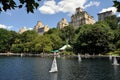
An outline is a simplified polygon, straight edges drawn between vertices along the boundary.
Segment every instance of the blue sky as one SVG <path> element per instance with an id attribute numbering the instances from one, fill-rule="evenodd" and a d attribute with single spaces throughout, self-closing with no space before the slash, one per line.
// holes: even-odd
<path id="1" fill-rule="evenodd" d="M 112 1 L 114 0 L 42 0 L 40 3 L 40 5 L 38 9 L 33 13 L 28 13 L 28 15 L 25 9 L 25 8 L 20 9 L 10 10 L 6 12 L 4 12 L 4 11 L 0 13 L 0 28 L 5 28 L 11 30 L 18 31 L 23 27 L 27 27 L 25 28 L 30 29 L 34 27 L 37 23 L 37 21 L 40 21 L 44 24 L 42 25 L 47 25 L 51 28 L 56 27 L 57 23 L 63 18 L 66 18 L 68 22 L 70 22 L 70 18 L 73 13 L 74 15 L 75 9 L 75 8 L 80 7 L 82 7 L 84 11 L 87 11 L 89 15 L 93 16 L 96 21 L 98 20 L 98 18 L 97 14 L 102 11 L 102 12 L 108 10 L 113 10 L 118 17 L 119 15 L 119 13 L 116 13 L 116 9 L 112 7 L 113 3 Z"/>

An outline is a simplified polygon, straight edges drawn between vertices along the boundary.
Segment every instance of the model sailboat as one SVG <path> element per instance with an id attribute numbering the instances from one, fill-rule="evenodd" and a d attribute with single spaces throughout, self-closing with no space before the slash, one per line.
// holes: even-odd
<path id="1" fill-rule="evenodd" d="M 56 57 L 54 57 L 54 59 L 52 63 L 51 70 L 48 72 L 57 72 L 58 71 L 57 66 Z"/>
<path id="2" fill-rule="evenodd" d="M 112 60 L 112 55 L 109 55 L 109 59 Z"/>
<path id="3" fill-rule="evenodd" d="M 78 54 L 78 60 L 79 62 L 82 61 L 80 54 Z"/>
<path id="4" fill-rule="evenodd" d="M 115 56 L 113 59 L 113 65 L 119 65 Z"/>

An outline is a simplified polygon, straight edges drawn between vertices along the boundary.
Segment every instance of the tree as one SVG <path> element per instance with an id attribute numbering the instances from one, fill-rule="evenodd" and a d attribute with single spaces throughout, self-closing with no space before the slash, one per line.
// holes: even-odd
<path id="1" fill-rule="evenodd" d="M 38 2 L 42 0 L 19 0 L 19 3 L 15 2 L 15 0 L 0 0 L 0 5 L 1 3 L 0 7 L 0 11 L 1 13 L 3 9 L 5 11 L 17 8 L 23 8 L 21 7 L 25 6 L 28 13 L 30 13 L 28 12 L 34 13 L 34 9 L 37 9 L 39 5 L 39 3 Z"/>
<path id="2" fill-rule="evenodd" d="M 29 31 L 25 31 L 25 32 L 21 34 L 21 40 L 23 43 L 28 42 L 30 42 L 34 40 L 36 36 L 37 38 L 38 34 L 38 33 L 33 30 L 27 30 Z"/>
<path id="3" fill-rule="evenodd" d="M 120 28 L 119 20 L 120 22 L 119 18 L 120 20 L 120 18 L 115 15 L 111 15 L 113 16 L 106 17 L 105 20 L 109 25 L 111 29 L 115 30 L 116 29 Z"/>
<path id="4" fill-rule="evenodd" d="M 50 36 L 48 35 L 43 35 L 45 36 L 40 36 L 35 39 L 35 44 L 36 42 L 35 46 L 35 50 L 36 52 L 40 52 L 41 54 L 41 52 L 45 53 L 46 52 L 50 52 L 52 50 L 52 46 L 53 44 L 50 39 Z"/>
<path id="5" fill-rule="evenodd" d="M 113 49 L 111 48 L 115 45 L 112 45 L 112 40 L 114 39 L 114 35 L 112 31 L 108 25 L 109 24 L 105 23 L 101 22 L 102 23 L 97 23 L 93 25 L 87 25 L 81 26 L 80 33 L 79 31 L 79 36 L 75 44 L 74 43 L 74 48 L 76 52 L 87 53 L 93 54 L 93 53 L 97 54 L 106 52 Z"/>
<path id="6" fill-rule="evenodd" d="M 60 37 L 61 37 L 63 41 L 65 41 L 70 44 L 72 43 L 72 41 L 74 34 L 74 27 L 69 25 L 70 26 L 67 26 L 62 29 L 61 30 Z"/>
<path id="7" fill-rule="evenodd" d="M 114 5 L 112 6 L 116 7 L 118 12 L 120 12 L 120 1 L 115 0 L 113 1 Z"/>
<path id="8" fill-rule="evenodd" d="M 45 34 L 52 34 L 59 35 L 60 34 L 60 30 L 56 28 L 51 28 L 49 31 L 44 33 Z"/>
<path id="9" fill-rule="evenodd" d="M 23 44 L 12 44 L 11 49 L 10 51 L 14 53 L 19 53 L 23 52 Z"/>
<path id="10" fill-rule="evenodd" d="M 32 52 L 32 51 L 34 40 L 37 36 L 38 38 L 38 33 L 33 30 L 29 30 L 25 32 L 24 32 L 21 37 L 21 39 L 23 46 L 23 52 L 29 53 L 27 52 Z"/>
<path id="11" fill-rule="evenodd" d="M 38 37 L 38 33 L 32 30 L 29 30 L 21 34 L 19 34 L 19 37 L 15 38 L 15 40 L 11 47 L 11 51 L 15 53 L 22 52 L 27 53 L 31 52 L 30 53 L 34 52 L 34 48 L 33 48 L 35 44 L 34 41 L 35 38 Z"/>
<path id="12" fill-rule="evenodd" d="M 115 44 L 116 48 L 116 49 L 120 48 L 120 29 L 116 29 L 115 31 L 114 29 L 114 38 L 113 43 Z"/>
<path id="13" fill-rule="evenodd" d="M 63 44 L 63 42 L 61 38 L 60 39 L 60 34 L 61 34 L 59 29 L 55 28 L 53 28 L 51 29 L 43 35 L 50 35 L 50 39 L 52 43 L 53 41 L 52 49 L 53 47 L 53 50 L 59 49 Z"/>
<path id="14" fill-rule="evenodd" d="M 50 39 L 53 44 L 52 46 L 53 50 L 56 50 L 60 48 L 63 44 L 62 39 L 58 36 L 60 35 L 52 34 L 50 35 Z"/>
<path id="15" fill-rule="evenodd" d="M 0 52 L 9 52 L 12 44 L 15 40 L 16 34 L 17 33 L 13 31 L 9 31 L 5 29 L 0 28 Z"/>

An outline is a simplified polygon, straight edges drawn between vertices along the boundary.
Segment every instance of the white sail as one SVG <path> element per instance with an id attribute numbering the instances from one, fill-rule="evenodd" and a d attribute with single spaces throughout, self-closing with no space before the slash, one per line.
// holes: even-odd
<path id="1" fill-rule="evenodd" d="M 109 59 L 112 60 L 112 55 L 109 55 Z"/>
<path id="2" fill-rule="evenodd" d="M 113 59 L 113 65 L 119 65 L 115 56 Z"/>
<path id="3" fill-rule="evenodd" d="M 54 57 L 54 59 L 52 63 L 51 70 L 48 72 L 57 72 L 58 71 L 57 66 L 56 57 Z"/>
<path id="4" fill-rule="evenodd" d="M 78 61 L 82 61 L 80 54 L 78 54 Z"/>

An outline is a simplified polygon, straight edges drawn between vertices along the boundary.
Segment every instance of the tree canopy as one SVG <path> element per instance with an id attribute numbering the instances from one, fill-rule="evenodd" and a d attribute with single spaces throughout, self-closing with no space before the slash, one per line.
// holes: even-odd
<path id="1" fill-rule="evenodd" d="M 18 33 L 14 31 L 10 31 L 5 29 L 0 28 L 0 52 L 7 53 L 5 52 L 22 53 L 50 53 L 51 50 L 57 50 L 67 43 L 66 42 L 66 40 L 68 44 L 72 46 L 72 48 L 70 49 L 66 49 L 65 55 L 68 50 L 68 53 L 78 53 L 78 52 L 82 54 L 88 53 L 91 54 L 97 54 L 102 53 L 106 54 L 107 52 L 120 50 L 120 31 L 119 18 L 118 18 L 115 16 L 111 16 L 102 21 L 99 21 L 92 25 L 90 24 L 86 24 L 79 26 L 79 28 L 78 29 L 74 29 L 74 26 L 67 26 L 61 29 L 52 28 L 47 32 L 42 35 L 41 35 L 36 32 L 32 30 L 29 30 L 21 34 Z"/>
<path id="2" fill-rule="evenodd" d="M 116 0 L 113 1 L 114 5 L 112 6 L 116 7 L 118 12 L 120 12 L 120 1 Z"/>
<path id="3" fill-rule="evenodd" d="M 78 50 L 81 51 L 83 53 L 89 53 L 91 54 L 96 53 L 96 54 L 109 51 L 110 47 L 109 44 L 111 44 L 111 42 L 114 37 L 113 36 L 113 32 L 112 34 L 110 27 L 106 24 L 102 24 L 100 23 L 98 24 L 99 23 L 92 25 L 86 25 L 82 26 L 82 27 L 79 33 L 79 36 L 76 42 L 80 49 Z"/>
<path id="4" fill-rule="evenodd" d="M 0 0 L 0 5 L 1 3 L 0 8 L 0 12 L 2 12 L 4 10 L 5 11 L 18 8 L 22 8 L 24 6 L 26 9 L 27 13 L 32 12 L 30 13 L 34 13 L 34 9 L 37 9 L 39 5 L 39 1 L 42 1 L 40 0 L 19 0 L 19 2 L 17 2 L 14 0 Z"/>
<path id="5" fill-rule="evenodd" d="M 34 13 L 34 9 L 37 9 L 39 5 L 39 1 L 42 1 L 40 0 L 19 0 L 18 4 L 15 0 L 0 0 L 0 5 L 1 3 L 0 7 L 0 11 L 1 13 L 3 9 L 5 11 L 17 8 L 22 8 L 24 6 L 25 7 L 27 12 L 30 13 L 28 12 Z M 113 6 L 116 7 L 118 12 L 120 12 L 120 1 L 116 0 L 114 0 L 113 3 L 114 3 Z"/>

